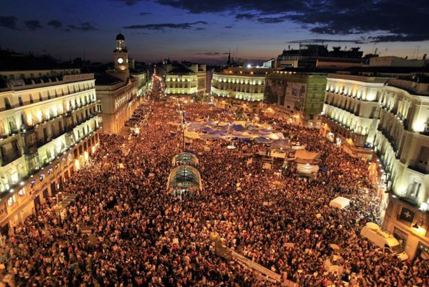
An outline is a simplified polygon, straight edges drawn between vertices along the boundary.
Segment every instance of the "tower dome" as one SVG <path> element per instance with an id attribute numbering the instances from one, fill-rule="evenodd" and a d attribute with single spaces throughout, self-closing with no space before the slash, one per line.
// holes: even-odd
<path id="1" fill-rule="evenodd" d="M 125 41 L 125 38 L 123 34 L 119 33 L 116 37 L 117 42 L 119 40 Z"/>

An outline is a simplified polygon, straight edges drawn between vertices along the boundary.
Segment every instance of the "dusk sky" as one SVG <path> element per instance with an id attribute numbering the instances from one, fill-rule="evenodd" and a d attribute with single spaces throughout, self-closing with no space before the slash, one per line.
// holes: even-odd
<path id="1" fill-rule="evenodd" d="M 240 58 L 265 60 L 275 57 L 288 47 L 297 48 L 299 42 L 314 42 L 328 44 L 330 48 L 334 46 L 351 47 L 360 46 L 365 53 L 371 53 L 377 48 L 380 55 L 395 55 L 421 58 L 425 53 L 429 53 L 429 0 L 393 0 L 389 1 L 377 0 L 312 0 L 308 1 L 294 0 L 267 1 L 257 0 L 117 0 L 0 0 L 0 44 L 2 49 L 10 49 L 20 52 L 48 53 L 63 60 L 82 56 L 93 61 L 111 61 L 116 36 L 120 30 L 124 34 L 131 57 L 139 61 L 151 62 L 160 60 L 168 56 L 173 60 L 182 60 L 216 62 L 226 60 L 229 49 Z"/>

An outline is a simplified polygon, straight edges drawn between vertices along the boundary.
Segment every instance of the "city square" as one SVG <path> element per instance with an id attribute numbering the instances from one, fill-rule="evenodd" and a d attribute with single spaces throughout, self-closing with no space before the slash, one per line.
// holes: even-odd
<path id="1" fill-rule="evenodd" d="M 396 0 L 346 4 L 333 1 L 306 1 L 299 3 L 276 1 L 269 3 L 239 0 L 224 4 L 198 1 L 94 0 L 85 9 L 70 2 L 37 4 L 19 0 L 9 3 L 0 14 L 0 162 L 0 287 L 37 287 L 226 286 L 237 287 L 354 286 L 429 287 L 429 62 L 427 58 L 429 34 L 396 19 L 413 16 L 416 25 L 429 17 L 425 3 L 403 3 Z M 278 42 L 280 30 L 286 34 L 287 42 Z"/>

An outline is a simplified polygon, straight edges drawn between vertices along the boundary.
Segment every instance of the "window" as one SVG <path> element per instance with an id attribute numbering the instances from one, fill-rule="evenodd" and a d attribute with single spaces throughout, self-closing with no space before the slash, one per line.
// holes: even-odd
<path id="1" fill-rule="evenodd" d="M 5 108 L 7 109 L 11 109 L 12 107 L 10 103 L 8 98 L 5 98 L 4 100 Z"/>
<path id="2" fill-rule="evenodd" d="M 15 140 L 13 141 L 12 142 L 12 146 L 14 151 L 17 153 L 19 152 L 19 147 L 18 142 L 19 141 Z"/>
<path id="3" fill-rule="evenodd" d="M 14 194 L 13 196 L 9 198 L 7 202 L 8 202 L 8 206 L 11 206 L 16 203 L 16 197 Z"/>
<path id="4" fill-rule="evenodd" d="M 394 226 L 393 236 L 397 239 L 400 244 L 400 245 L 403 250 L 405 249 L 408 237 L 408 234 L 399 229 L 395 227 Z"/>
<path id="5" fill-rule="evenodd" d="M 413 198 L 417 199 L 420 192 L 421 186 L 422 184 L 414 179 L 412 183 L 408 186 L 407 192 L 407 196 Z"/>

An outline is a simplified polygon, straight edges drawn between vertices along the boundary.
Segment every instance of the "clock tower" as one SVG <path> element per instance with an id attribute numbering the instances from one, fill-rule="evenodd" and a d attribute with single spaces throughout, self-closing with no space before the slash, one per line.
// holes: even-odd
<path id="1" fill-rule="evenodd" d="M 120 32 L 116 37 L 116 46 L 114 52 L 114 64 L 115 72 L 120 73 L 129 73 L 129 66 L 128 51 L 125 44 L 125 38 Z"/>

